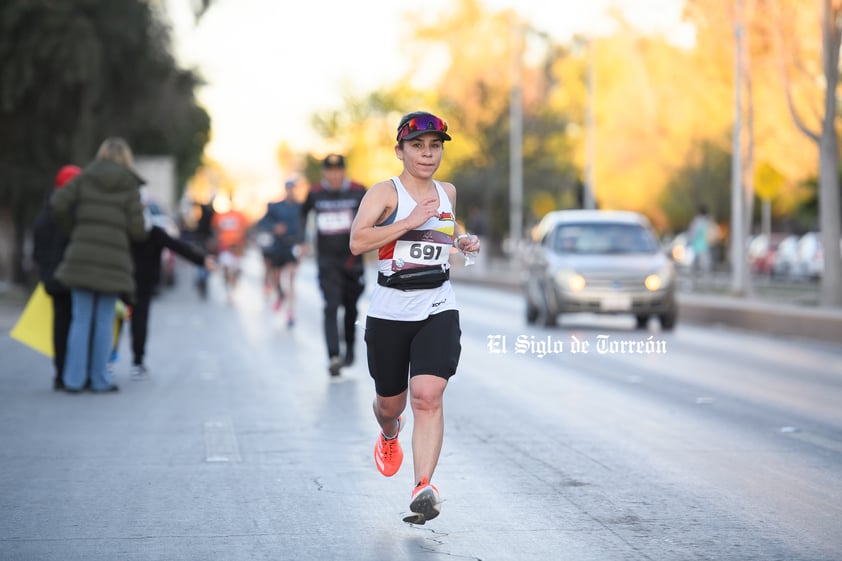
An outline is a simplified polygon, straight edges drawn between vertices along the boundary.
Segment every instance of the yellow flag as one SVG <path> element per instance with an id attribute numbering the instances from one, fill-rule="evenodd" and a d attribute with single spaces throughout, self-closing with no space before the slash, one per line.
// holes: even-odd
<path id="1" fill-rule="evenodd" d="M 51 358 L 54 354 L 53 341 L 53 312 L 52 299 L 44 289 L 43 284 L 39 282 L 29 300 L 17 322 L 9 334 L 12 338 Z"/>

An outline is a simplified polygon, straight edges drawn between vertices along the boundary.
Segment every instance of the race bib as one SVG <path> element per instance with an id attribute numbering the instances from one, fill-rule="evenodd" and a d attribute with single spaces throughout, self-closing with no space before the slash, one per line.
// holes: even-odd
<path id="1" fill-rule="evenodd" d="M 350 232 L 353 219 L 353 214 L 352 209 L 338 209 L 340 210 L 323 211 L 318 213 L 316 219 L 316 225 L 319 232 L 323 234 L 334 234 Z"/>
<path id="2" fill-rule="evenodd" d="M 269 232 L 259 232 L 256 237 L 256 241 L 257 245 L 261 248 L 266 248 L 270 247 L 273 243 L 273 235 Z"/>
<path id="3" fill-rule="evenodd" d="M 438 265 L 448 262 L 450 251 L 450 245 L 424 241 L 397 240 L 395 244 L 393 255 L 393 259 L 398 267 L 402 268 L 406 263 L 410 263 L 420 265 Z"/>

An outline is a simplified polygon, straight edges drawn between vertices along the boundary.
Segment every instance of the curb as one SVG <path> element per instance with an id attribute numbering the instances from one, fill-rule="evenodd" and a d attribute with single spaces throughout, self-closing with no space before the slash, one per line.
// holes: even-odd
<path id="1" fill-rule="evenodd" d="M 783 336 L 804 338 L 833 343 L 842 344 L 842 309 L 834 310 L 800 307 L 734 298 L 688 295 L 678 295 L 679 320 L 706 325 L 722 325 Z"/>

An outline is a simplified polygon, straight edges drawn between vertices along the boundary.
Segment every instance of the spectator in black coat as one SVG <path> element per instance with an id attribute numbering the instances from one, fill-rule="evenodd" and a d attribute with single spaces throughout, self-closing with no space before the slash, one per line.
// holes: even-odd
<path id="1" fill-rule="evenodd" d="M 209 270 L 213 270 L 215 263 L 212 257 L 188 243 L 170 236 L 163 228 L 150 224 L 149 234 L 146 240 L 132 244 L 132 255 L 134 263 L 134 274 L 136 286 L 135 302 L 131 314 L 131 340 L 133 356 L 133 364 L 131 368 L 131 375 L 136 378 L 144 378 L 149 372 L 144 362 L 151 298 L 160 280 L 162 252 L 165 247 L 199 266 L 203 266 Z"/>
<path id="2" fill-rule="evenodd" d="M 69 241 L 68 237 L 52 218 L 49 203 L 52 192 L 49 192 L 44 205 L 36 218 L 33 234 L 34 239 L 33 258 L 38 267 L 39 279 L 42 283 L 46 292 L 51 296 L 53 309 L 53 339 L 55 375 L 53 385 L 54 390 L 62 390 L 64 385 L 62 376 L 67 346 L 68 335 L 72 313 L 71 296 L 69 289 L 54 277 L 55 272 L 62 260 Z M 66 165 L 59 170 L 55 179 L 55 189 L 59 189 L 82 171 L 80 167 L 73 165 Z"/>

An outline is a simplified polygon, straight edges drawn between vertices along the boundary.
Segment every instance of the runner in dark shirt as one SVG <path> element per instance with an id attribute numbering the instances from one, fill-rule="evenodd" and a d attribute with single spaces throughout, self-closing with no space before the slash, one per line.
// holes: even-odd
<path id="1" fill-rule="evenodd" d="M 366 191 L 362 185 L 347 179 L 344 156 L 331 153 L 323 162 L 321 183 L 312 189 L 302 207 L 302 223 L 306 224 L 307 218 L 312 210 L 315 214 L 316 238 L 316 252 L 319 281 L 324 300 L 324 334 L 328 351 L 329 371 L 332 376 L 338 376 L 341 368 L 352 364 L 355 356 L 354 347 L 356 338 L 357 302 L 364 289 L 364 273 L 362 256 L 354 256 L 349 249 L 351 224 L 359 208 L 360 202 Z M 338 311 L 341 306 L 344 311 L 344 358 L 340 344 Z"/>

